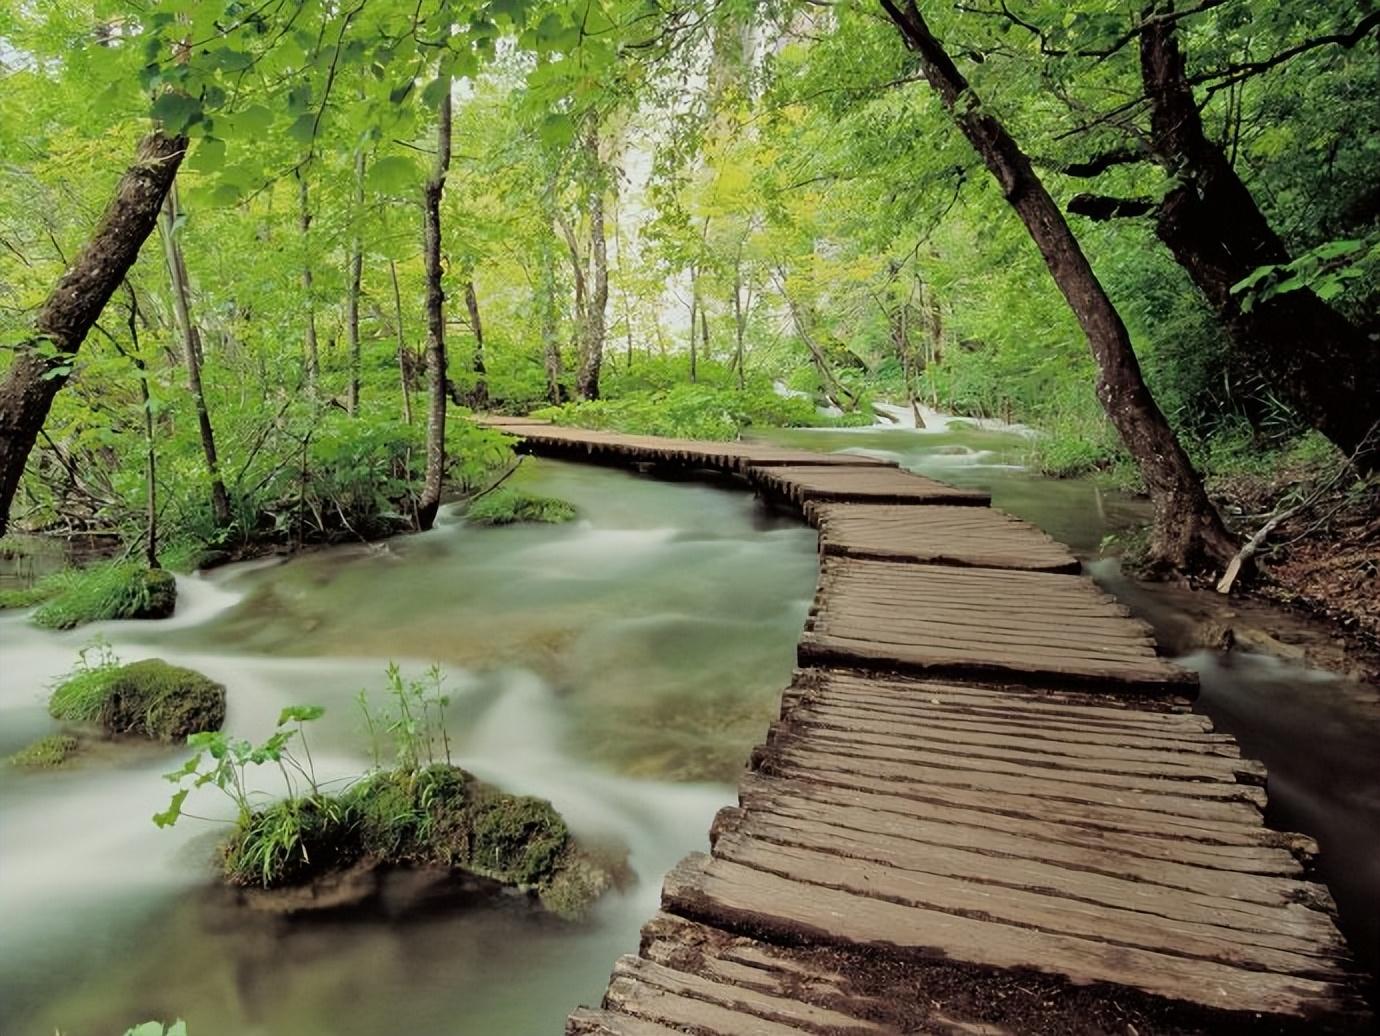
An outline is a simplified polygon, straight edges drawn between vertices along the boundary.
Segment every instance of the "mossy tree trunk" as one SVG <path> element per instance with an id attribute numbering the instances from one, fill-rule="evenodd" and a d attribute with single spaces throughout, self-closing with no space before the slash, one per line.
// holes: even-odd
<path id="1" fill-rule="evenodd" d="M 452 107 L 450 84 L 447 78 L 438 113 L 436 157 L 433 170 L 424 188 L 424 260 L 426 284 L 425 299 L 428 328 L 426 363 L 428 378 L 428 406 L 425 477 L 417 508 L 417 520 L 420 530 L 432 528 L 440 502 L 446 463 L 445 441 L 447 396 L 447 362 L 445 342 L 444 297 L 441 278 L 441 202 L 451 158 Z"/>
<path id="2" fill-rule="evenodd" d="M 1153 504 L 1152 561 L 1186 572 L 1224 566 L 1236 552 L 1236 544 L 1206 494 L 1201 479 L 1147 388 L 1125 324 L 1099 281 L 1079 243 L 1024 152 L 1002 123 L 985 108 L 940 42 L 934 36 L 913 0 L 880 0 L 883 7 L 918 60 L 927 81 L 1000 186 L 1006 200 L 1021 219 L 1084 332 L 1098 368 L 1097 396 L 1138 467 Z"/>
<path id="3" fill-rule="evenodd" d="M 154 131 L 141 140 L 134 163 L 125 171 L 93 234 L 46 299 L 35 320 L 33 334 L 18 344 L 13 360 L 0 383 L 0 535 L 6 530 L 13 499 L 30 453 L 56 395 L 72 373 L 74 357 L 104 307 L 136 259 L 142 245 L 154 228 L 164 200 L 186 151 L 187 139 Z"/>

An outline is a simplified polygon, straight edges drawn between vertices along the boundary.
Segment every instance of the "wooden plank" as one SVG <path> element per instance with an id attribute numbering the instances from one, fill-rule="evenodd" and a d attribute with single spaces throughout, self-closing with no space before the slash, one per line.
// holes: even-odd
<path id="1" fill-rule="evenodd" d="M 746 810 L 824 822 L 861 831 L 974 850 L 991 855 L 1040 860 L 1082 870 L 1152 882 L 1172 888 L 1190 888 L 1267 905 L 1302 903 L 1329 912 L 1332 901 L 1323 886 L 1295 879 L 1303 872 L 1297 860 L 1284 849 L 1210 845 L 1170 835 L 1126 834 L 1101 828 L 1027 818 L 810 782 L 748 775 L 740 784 L 739 801 Z"/>
<path id="2" fill-rule="evenodd" d="M 568 1016 L 565 1029 L 566 1036 L 679 1036 L 685 1030 L 668 1027 L 614 1011 L 581 1007 L 576 1009 Z"/>
<path id="3" fill-rule="evenodd" d="M 942 503 L 971 506 L 985 506 L 990 503 L 990 494 L 973 490 L 958 489 L 919 475 L 895 469 L 864 465 L 820 467 L 816 465 L 768 465 L 748 464 L 745 469 L 748 480 L 761 491 L 776 495 L 797 506 L 804 507 L 807 503 L 848 501 L 899 504 L 919 504 Z"/>
<path id="4" fill-rule="evenodd" d="M 1072 681 L 1139 692 L 1179 693 L 1196 685 L 1196 676 L 1158 657 L 1136 627 L 1117 625 L 1121 610 L 1086 579 L 1052 574 L 886 563 L 848 558 L 825 558 L 816 603 L 798 650 L 801 663 L 858 665 L 941 675 L 962 675 L 1041 682 Z M 935 616 L 951 608 L 956 597 L 979 607 L 971 626 Z M 1052 626 L 1044 616 L 1066 616 L 1069 629 Z"/>
<path id="5" fill-rule="evenodd" d="M 883 560 L 1069 573 L 1079 572 L 1081 564 L 1068 550 L 1032 526 L 994 509 L 939 504 L 922 507 L 899 505 L 821 502 L 806 504 L 806 518 L 819 529 L 822 553 Z"/>
<path id="6" fill-rule="evenodd" d="M 772 1036 L 800 1033 L 833 1034 L 840 1036 L 878 1036 L 889 1031 L 883 1027 L 838 1011 L 803 1002 L 797 998 L 772 995 L 753 988 L 717 981 L 634 956 L 624 956 L 616 962 L 605 1005 L 663 1024 L 684 1025 L 729 1034 L 758 1034 Z"/>
<path id="7" fill-rule="evenodd" d="M 1080 916 L 1088 918 L 1095 931 L 1125 932 L 1144 923 L 1144 931 L 1169 941 L 1194 930 L 1206 938 L 1335 959 L 1346 951 L 1331 914 L 1286 901 L 1263 904 L 1239 898 L 1225 883 L 1208 893 L 1195 881 L 1185 888 L 1068 867 L 1020 855 L 996 856 L 970 849 L 833 824 L 826 819 L 730 809 L 716 825 L 715 857 L 759 865 L 774 858 L 771 849 L 750 859 L 743 852 L 775 845 L 778 854 L 800 850 L 804 859 L 817 862 L 819 854 L 882 864 L 894 869 L 926 875 L 922 888 L 956 881 L 962 899 L 952 899 L 946 909 L 976 909 L 976 903 L 986 915 L 996 916 L 998 901 L 1011 911 L 1011 920 L 1059 917 L 1059 924 Z M 876 869 L 823 861 L 825 874 L 831 866 L 836 875 L 825 883 L 837 887 L 856 887 L 846 875 L 856 872 L 877 875 Z M 792 876 L 804 881 L 804 870 L 788 868 L 788 856 L 782 864 Z M 1123 924 L 1122 911 L 1143 915 Z"/>
<path id="8" fill-rule="evenodd" d="M 1335 980 L 1238 967 L 1232 964 L 1087 937 L 1045 931 L 904 904 L 798 881 L 739 864 L 695 853 L 670 872 L 663 886 L 662 909 L 731 929 L 769 934 L 783 940 L 867 947 L 877 952 L 940 958 L 981 967 L 1051 973 L 1078 984 L 1104 982 L 1218 1010 L 1302 1017 L 1330 1016 L 1346 1010 L 1363 1011 L 1349 987 Z"/>

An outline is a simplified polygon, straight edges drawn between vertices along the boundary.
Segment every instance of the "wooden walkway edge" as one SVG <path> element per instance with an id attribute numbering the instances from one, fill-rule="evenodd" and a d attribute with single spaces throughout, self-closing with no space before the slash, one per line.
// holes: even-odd
<path id="1" fill-rule="evenodd" d="M 595 463 L 702 470 L 735 477 L 770 499 L 797 507 L 820 534 L 821 578 L 780 713 L 739 784 L 739 805 L 720 812 L 711 833 L 711 851 L 686 857 L 664 881 L 660 912 L 645 925 L 639 952 L 617 961 L 601 1006 L 572 1012 L 565 1032 L 609 1036 L 785 1036 L 789 1034 L 1262 1033 L 1370 1032 L 1374 1024 L 1326 888 L 1308 879 L 1316 845 L 1264 825 L 1266 771 L 1190 708 L 1197 678 L 1157 655 L 1150 629 L 1079 573 L 1077 559 L 1037 529 L 989 508 L 987 495 L 953 488 L 866 457 L 561 428 L 529 419 L 483 418 L 482 423 L 518 436 L 525 451 Z"/>

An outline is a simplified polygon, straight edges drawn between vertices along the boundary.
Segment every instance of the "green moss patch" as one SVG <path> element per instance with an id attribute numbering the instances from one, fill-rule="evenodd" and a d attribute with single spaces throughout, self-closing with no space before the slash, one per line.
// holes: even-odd
<path id="1" fill-rule="evenodd" d="M 562 818 L 546 800 L 503 793 L 456 766 L 437 764 L 415 771 L 397 770 L 374 773 L 338 795 L 318 795 L 284 801 L 253 813 L 241 823 L 223 849 L 225 877 L 234 885 L 285 890 L 359 865 L 451 868 L 535 893 L 546 908 L 565 918 L 579 918 L 612 882 L 610 873 L 577 849 Z"/>
<path id="2" fill-rule="evenodd" d="M 119 562 L 62 571 L 47 577 L 28 589 L 0 594 L 0 607 L 26 607 L 41 604 L 31 619 L 36 625 L 52 629 L 69 629 L 89 622 L 112 619 L 146 619 L 165 618 L 174 612 L 177 594 L 175 577 L 165 570 L 146 568 L 137 563 Z"/>
<path id="3" fill-rule="evenodd" d="M 94 722 L 109 734 L 134 734 L 165 742 L 183 741 L 191 734 L 219 729 L 225 718 L 225 687 L 193 670 L 169 664 L 161 659 L 149 659 L 124 665 L 105 663 L 81 666 L 52 691 L 48 709 L 55 718 L 83 722 Z"/>
<path id="4" fill-rule="evenodd" d="M 560 499 L 527 493 L 521 490 L 501 488 L 485 495 L 474 501 L 468 509 L 466 516 L 471 523 L 483 525 L 502 525 L 526 522 L 558 523 L 573 520 L 577 515 L 575 507 L 569 503 Z"/>
<path id="5" fill-rule="evenodd" d="M 79 742 L 76 737 L 66 734 L 53 734 L 39 739 L 4 760 L 10 766 L 29 769 L 50 769 L 63 766 L 79 749 Z"/>

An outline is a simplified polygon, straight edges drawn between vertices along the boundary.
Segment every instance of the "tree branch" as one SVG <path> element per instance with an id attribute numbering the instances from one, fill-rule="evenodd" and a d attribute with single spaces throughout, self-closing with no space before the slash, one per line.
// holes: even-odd
<path id="1" fill-rule="evenodd" d="M 1100 221 L 1122 218 L 1134 218 L 1146 215 L 1155 211 L 1159 203 L 1147 198 L 1119 198 L 1088 193 L 1081 193 L 1071 198 L 1066 207 L 1068 212 Z"/>

